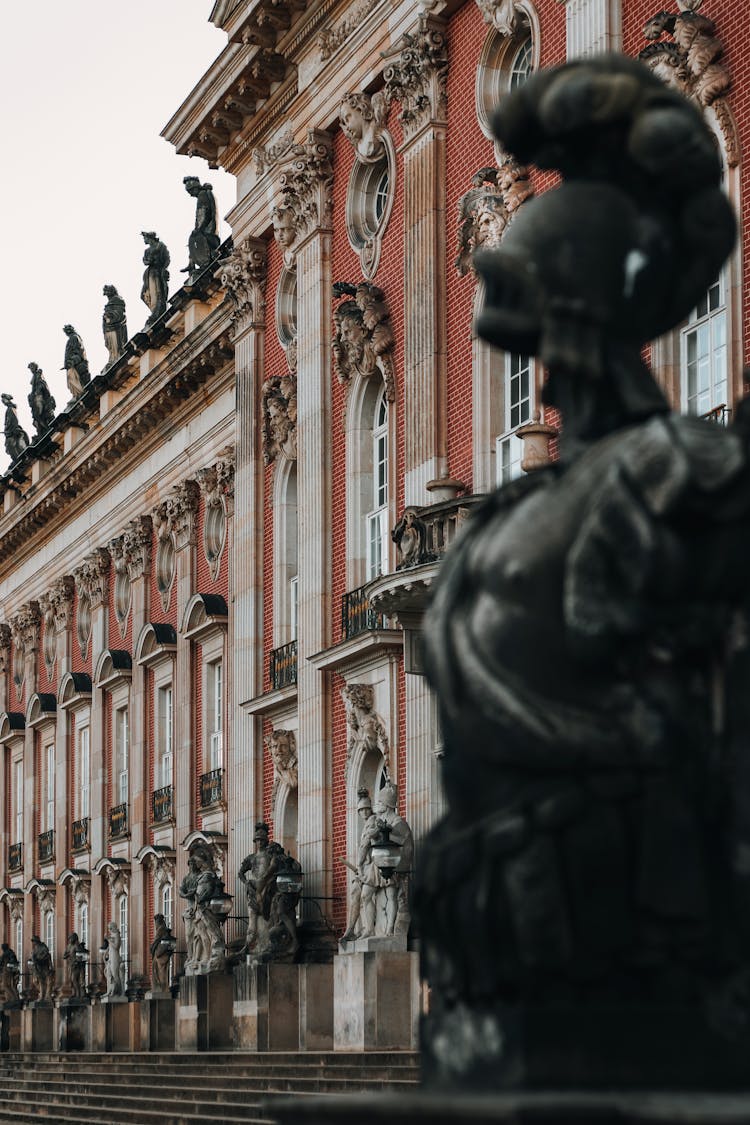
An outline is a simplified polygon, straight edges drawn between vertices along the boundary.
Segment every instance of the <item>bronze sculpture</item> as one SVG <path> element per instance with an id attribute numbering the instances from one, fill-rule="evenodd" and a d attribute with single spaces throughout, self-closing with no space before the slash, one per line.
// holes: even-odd
<path id="1" fill-rule="evenodd" d="M 504 99 L 494 116 L 497 138 L 520 162 L 562 172 L 563 185 L 525 203 L 498 248 L 476 257 L 488 294 L 477 328 L 487 340 L 506 349 L 539 355 L 550 373 L 544 396 L 563 412 L 562 462 L 500 488 L 477 510 L 443 566 L 426 628 L 426 662 L 440 705 L 445 742 L 444 778 L 449 811 L 425 842 L 415 898 L 434 1003 L 424 1028 L 425 1072 L 439 1082 L 480 1088 L 650 1086 L 742 1082 L 748 1042 L 747 878 L 741 858 L 750 826 L 743 807 L 748 769 L 742 684 L 748 669 L 744 551 L 750 537 L 750 418 L 742 403 L 731 429 L 673 415 L 641 357 L 642 344 L 681 322 L 711 284 L 733 244 L 736 222 L 720 186 L 720 164 L 713 140 L 698 111 L 631 59 L 608 55 L 541 73 Z"/>
<path id="2" fill-rule="evenodd" d="M 28 400 L 37 434 L 42 435 L 54 421 L 56 404 L 40 367 L 36 363 L 32 362 L 27 366 L 31 372 L 31 390 L 28 396 Z"/>
<path id="3" fill-rule="evenodd" d="M 122 353 L 127 343 L 127 331 L 125 302 L 113 285 L 105 285 L 102 292 L 107 299 L 103 312 L 102 325 L 105 345 L 108 352 L 108 366 L 115 362 Z"/>
<path id="4" fill-rule="evenodd" d="M 166 311 L 168 295 L 170 254 L 165 245 L 154 232 L 141 232 L 146 245 L 143 262 L 146 267 L 143 276 L 141 298 L 150 310 L 150 314 L 146 322 L 146 327 L 153 325 Z"/>
<path id="5" fill-rule="evenodd" d="M 74 400 L 83 392 L 84 387 L 89 383 L 91 378 L 85 349 L 81 338 L 72 325 L 68 324 L 62 329 L 68 338 L 66 342 L 63 368 L 67 373 L 67 381 L 69 392 Z"/>
<path id="6" fill-rule="evenodd" d="M 195 225 L 189 239 L 189 265 L 182 270 L 192 276 L 199 273 L 208 266 L 215 255 L 220 243 L 217 233 L 217 214 L 216 203 L 211 184 L 207 183 L 202 184 L 196 176 L 187 176 L 182 180 L 186 190 L 196 201 Z"/>
<path id="7" fill-rule="evenodd" d="M 17 460 L 29 445 L 29 438 L 19 421 L 16 413 L 17 408 L 12 396 L 4 393 L 0 396 L 0 400 L 5 406 L 4 431 L 6 452 L 12 462 Z"/>

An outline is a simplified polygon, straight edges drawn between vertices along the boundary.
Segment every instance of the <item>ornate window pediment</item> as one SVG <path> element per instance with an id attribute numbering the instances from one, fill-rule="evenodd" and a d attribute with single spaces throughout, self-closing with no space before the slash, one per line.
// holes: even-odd
<path id="1" fill-rule="evenodd" d="M 132 677 L 132 659 L 130 653 L 124 650 L 106 649 L 100 655 L 95 669 L 94 682 L 97 688 L 111 690 L 125 683 L 129 683 Z"/>
<path id="2" fill-rule="evenodd" d="M 199 641 L 210 634 L 220 630 L 226 630 L 228 622 L 228 609 L 227 604 L 223 596 L 215 594 L 203 594 L 197 593 L 190 601 L 187 606 L 180 631 L 189 639 Z"/>
<path id="3" fill-rule="evenodd" d="M 78 706 L 90 704 L 92 691 L 91 677 L 86 673 L 76 673 L 70 672 L 65 674 L 59 686 L 58 702 L 61 709 L 74 709 Z"/>
<path id="4" fill-rule="evenodd" d="M 4 745 L 15 738 L 23 737 L 25 726 L 25 714 L 18 712 L 5 712 L 0 715 L 0 745 Z"/>
<path id="5" fill-rule="evenodd" d="M 56 717 L 57 706 L 56 695 L 49 693 L 36 693 L 30 698 L 26 714 L 26 724 L 33 728 L 39 727 L 46 722 L 54 721 Z"/>
<path id="6" fill-rule="evenodd" d="M 135 662 L 140 665 L 148 667 L 168 658 L 173 658 L 176 652 L 177 636 L 174 628 L 171 624 L 149 622 L 143 628 L 135 646 Z"/>

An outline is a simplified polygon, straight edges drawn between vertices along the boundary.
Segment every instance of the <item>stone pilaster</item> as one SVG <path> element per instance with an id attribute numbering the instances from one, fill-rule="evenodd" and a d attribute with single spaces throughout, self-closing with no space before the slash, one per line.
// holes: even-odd
<path id="1" fill-rule="evenodd" d="M 330 886 L 331 866 L 329 831 L 330 789 L 330 729 L 327 684 L 307 658 L 330 644 L 331 518 L 331 236 L 330 224 L 332 175 L 329 140 L 325 134 L 312 135 L 285 182 L 288 199 L 294 201 L 297 235 L 295 244 L 298 293 L 298 398 L 297 402 L 299 631 L 298 636 L 298 857 L 304 872 L 307 895 L 328 895 Z"/>
<path id="2" fill-rule="evenodd" d="M 70 773 L 69 768 L 70 755 L 74 749 L 68 738 L 68 714 L 60 708 L 58 699 L 55 734 L 55 812 L 54 817 L 56 873 L 68 866 L 69 825 L 73 818 L 70 811 L 73 806 L 72 795 L 69 790 Z M 65 576 L 57 580 L 42 603 L 46 636 L 49 629 L 54 637 L 58 686 L 63 676 L 71 669 L 71 636 L 72 614 L 75 588 L 72 576 Z M 56 938 L 58 947 L 64 938 L 62 921 L 65 892 L 61 891 L 57 901 L 56 924 Z"/>
<path id="3" fill-rule="evenodd" d="M 0 714 L 9 710 L 9 689 L 11 638 L 11 630 L 9 624 L 3 623 L 0 627 Z M 9 816 L 5 815 L 0 826 L 0 880 L 4 886 L 9 886 L 10 880 L 7 866 L 9 845 L 14 841 L 9 838 Z M 7 750 L 2 751 L 3 768 L 0 772 L 0 808 L 9 809 L 7 786 L 13 784 L 9 769 L 4 765 L 8 758 Z M 15 939 L 13 934 L 8 940 L 12 943 Z M 19 960 L 22 954 L 18 952 Z"/>
<path id="4" fill-rule="evenodd" d="M 260 389 L 263 382 L 265 319 L 266 243 L 246 238 L 236 250 L 241 266 L 227 283 L 234 306 L 236 386 L 236 439 L 234 485 L 235 516 L 233 520 L 230 586 L 234 600 L 234 612 L 230 616 L 229 652 L 233 661 L 232 688 L 234 703 L 229 710 L 233 751 L 228 759 L 228 792 L 243 794 L 229 837 L 227 864 L 227 884 L 242 903 L 242 887 L 231 885 L 243 858 L 253 850 L 253 828 L 262 811 L 262 719 L 244 714 L 241 704 L 261 693 L 263 684 L 263 603 L 262 570 L 263 514 L 263 473 L 259 445 L 260 421 Z"/>
<path id="5" fill-rule="evenodd" d="M 622 7 L 621 0 L 562 0 L 566 9 L 566 55 L 568 59 L 587 57 L 605 52 L 622 50 Z"/>
<path id="6" fill-rule="evenodd" d="M 37 602 L 31 602 L 22 607 L 19 612 L 11 621 L 11 630 L 15 648 L 22 653 L 26 689 L 25 694 L 26 707 L 37 686 L 36 661 L 40 635 L 40 610 Z M 35 813 L 37 806 L 35 790 L 34 763 L 35 731 L 27 725 L 24 737 L 23 771 L 24 783 L 23 837 L 24 855 L 24 875 L 27 882 L 34 872 L 33 860 L 35 844 Z M 33 923 L 33 898 L 29 895 L 24 895 L 24 940 L 29 941 Z"/>
<path id="7" fill-rule="evenodd" d="M 108 838 L 108 812 L 106 790 L 107 770 L 106 753 L 106 718 L 104 692 L 95 688 L 93 675 L 99 655 L 108 645 L 108 581 L 110 558 L 107 549 L 99 548 L 84 559 L 83 564 L 73 572 L 79 601 L 85 596 L 91 604 L 91 636 L 89 642 L 92 672 L 92 687 L 90 725 L 90 815 L 89 834 L 92 862 L 106 854 Z M 104 913 L 101 880 L 93 880 L 89 921 L 90 938 L 103 933 Z M 79 643 L 76 637 L 72 643 Z"/>
<path id="8" fill-rule="evenodd" d="M 443 20 L 423 13 L 413 33 L 404 36 L 396 52 L 386 60 L 384 75 L 388 96 L 400 102 L 404 139 L 402 147 L 404 186 L 404 264 L 405 294 L 404 353 L 405 503 L 419 505 L 431 502 L 425 485 L 430 481 L 447 475 L 446 448 L 446 357 L 445 260 L 446 100 L 447 47 Z"/>

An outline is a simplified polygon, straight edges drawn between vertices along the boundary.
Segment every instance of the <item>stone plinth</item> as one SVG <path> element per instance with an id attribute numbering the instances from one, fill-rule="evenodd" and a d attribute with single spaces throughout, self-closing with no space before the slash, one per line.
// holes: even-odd
<path id="1" fill-rule="evenodd" d="M 52 1001 L 32 1001 L 22 1012 L 21 1028 L 22 1050 L 44 1052 L 53 1050 L 56 1046 L 54 1034 L 54 1007 Z"/>
<path id="2" fill-rule="evenodd" d="M 20 1051 L 22 1039 L 21 1033 L 22 1014 L 20 1001 L 0 1004 L 0 1051 Z"/>
<path id="3" fill-rule="evenodd" d="M 334 1050 L 415 1049 L 418 1044 L 419 1004 L 419 959 L 417 953 L 375 952 L 343 954 L 335 958 L 333 965 L 334 995 Z"/>
<path id="4" fill-rule="evenodd" d="M 100 1005 L 104 1013 L 106 1051 L 131 1051 L 130 1005 L 125 997 L 105 997 L 101 998 Z"/>
<path id="5" fill-rule="evenodd" d="M 304 1050 L 330 1050 L 333 1046 L 333 963 L 326 964 L 303 964 L 299 966 L 299 1049 Z"/>
<path id="6" fill-rule="evenodd" d="M 176 1046 L 178 1050 L 211 1050 L 228 1048 L 234 1045 L 232 1036 L 233 988 L 233 977 L 226 973 L 212 973 L 181 978 L 176 1019 Z"/>
<path id="7" fill-rule="evenodd" d="M 396 934 L 387 936 L 376 936 L 357 938 L 339 943 L 339 950 L 340 954 L 385 952 L 392 953 L 407 953 L 407 934 Z"/>
<path id="8" fill-rule="evenodd" d="M 55 1006 L 55 1047 L 61 1051 L 84 1051 L 90 1049 L 90 1004 L 87 999 L 71 998 L 66 998 L 57 1002 Z"/>
<path id="9" fill-rule="evenodd" d="M 175 1016 L 176 1002 L 169 993 L 159 994 L 151 993 L 140 1003 L 140 1020 L 142 1049 L 151 1051 L 175 1049 Z"/>

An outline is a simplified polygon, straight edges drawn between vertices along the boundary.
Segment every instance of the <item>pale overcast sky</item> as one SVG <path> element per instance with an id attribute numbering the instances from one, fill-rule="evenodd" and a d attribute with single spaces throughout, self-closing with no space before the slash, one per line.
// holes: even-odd
<path id="1" fill-rule="evenodd" d="M 223 240 L 230 232 L 223 218 L 234 202 L 234 179 L 197 158 L 182 157 L 158 134 L 226 43 L 226 35 L 207 22 L 213 0 L 41 0 L 11 6 L 6 0 L 0 42 L 0 80 L 5 116 L 3 131 L 4 160 L 0 188 L 3 239 L 0 275 L 0 391 L 14 394 L 24 428 L 34 436 L 27 399 L 31 379 L 26 365 L 33 360 L 42 367 L 60 411 L 69 400 L 63 363 L 65 323 L 72 323 L 84 340 L 92 375 L 100 372 L 107 358 L 101 328 L 104 284 L 114 284 L 126 300 L 129 337 L 142 327 L 150 312 L 139 298 L 143 270 L 141 230 L 155 230 L 171 251 L 170 295 L 181 285 L 196 205 L 182 185 L 184 175 L 196 175 L 213 183 L 222 220 L 219 231 Z M 0 440 L 0 472 L 9 463 Z"/>

